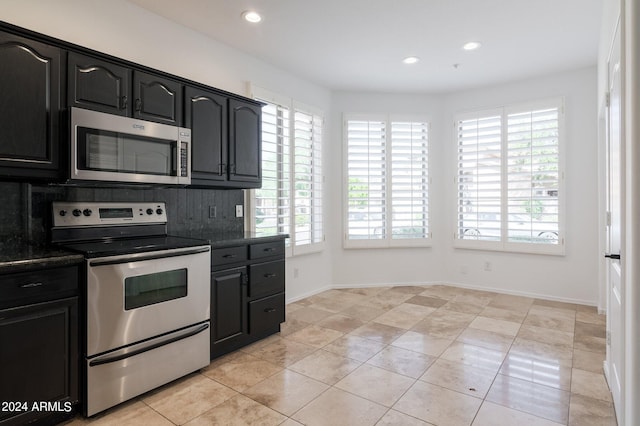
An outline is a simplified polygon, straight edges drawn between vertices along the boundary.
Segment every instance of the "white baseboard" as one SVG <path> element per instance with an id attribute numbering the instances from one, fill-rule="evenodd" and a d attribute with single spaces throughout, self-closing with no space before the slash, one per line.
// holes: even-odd
<path id="1" fill-rule="evenodd" d="M 532 292 L 507 290 L 507 289 L 482 286 L 440 281 L 434 282 L 426 282 L 423 281 L 419 282 L 386 283 L 358 284 L 339 284 L 327 285 L 309 292 L 285 300 L 287 304 L 295 302 L 332 289 L 383 287 L 410 286 L 419 286 L 442 285 L 475 290 L 492 292 L 517 296 L 536 298 L 546 300 L 590 306 L 597 306 L 597 302 L 572 298 L 556 297 Z"/>

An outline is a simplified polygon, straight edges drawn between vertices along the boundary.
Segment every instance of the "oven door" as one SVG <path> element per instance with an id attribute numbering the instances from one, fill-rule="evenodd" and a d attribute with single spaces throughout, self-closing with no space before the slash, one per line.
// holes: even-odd
<path id="1" fill-rule="evenodd" d="M 88 260 L 87 301 L 87 339 L 86 356 L 90 357 L 177 330 L 210 319 L 210 246 L 166 250 L 130 255 L 113 256 Z"/>

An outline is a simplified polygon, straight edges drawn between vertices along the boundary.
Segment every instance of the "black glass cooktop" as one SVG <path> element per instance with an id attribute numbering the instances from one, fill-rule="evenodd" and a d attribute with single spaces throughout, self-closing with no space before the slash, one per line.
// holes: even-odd
<path id="1" fill-rule="evenodd" d="M 151 237 L 138 237 L 115 239 L 109 239 L 71 243 L 66 243 L 60 246 L 84 254 L 86 258 L 93 258 L 158 251 L 181 248 L 209 245 L 208 241 L 199 239 L 170 236 L 155 236 Z"/>

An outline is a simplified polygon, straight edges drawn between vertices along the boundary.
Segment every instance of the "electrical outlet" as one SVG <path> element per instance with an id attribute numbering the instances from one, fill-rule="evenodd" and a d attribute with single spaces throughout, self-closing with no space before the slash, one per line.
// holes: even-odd
<path id="1" fill-rule="evenodd" d="M 243 216 L 243 205 L 236 205 L 235 208 L 235 214 L 237 218 L 242 218 Z"/>
<path id="2" fill-rule="evenodd" d="M 215 218 L 217 214 L 217 210 L 216 206 L 209 206 L 209 218 Z"/>
<path id="3" fill-rule="evenodd" d="M 460 265 L 460 273 L 464 275 L 466 275 L 468 272 L 468 267 L 466 265 L 462 265 L 461 267 Z"/>
<path id="4" fill-rule="evenodd" d="M 484 264 L 484 271 L 492 271 L 492 263 L 488 261 L 485 261 Z"/>

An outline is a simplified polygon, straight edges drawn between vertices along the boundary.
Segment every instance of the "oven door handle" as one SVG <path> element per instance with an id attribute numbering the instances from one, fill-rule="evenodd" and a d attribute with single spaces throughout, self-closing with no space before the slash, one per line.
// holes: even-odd
<path id="1" fill-rule="evenodd" d="M 187 330 L 186 332 L 152 344 L 127 352 L 122 352 L 105 356 L 94 359 L 89 362 L 90 367 L 111 363 L 123 360 L 166 345 L 182 340 L 200 333 L 206 330 L 210 327 L 208 322 L 194 329 Z"/>
<path id="2" fill-rule="evenodd" d="M 163 259 L 173 257 L 189 255 L 207 252 L 211 251 L 210 250 L 209 246 L 195 249 L 176 252 L 166 252 L 144 256 L 132 256 L 109 260 L 101 260 L 89 261 L 89 266 L 101 266 L 112 265 L 149 260 Z"/>

